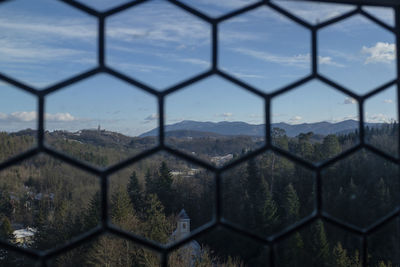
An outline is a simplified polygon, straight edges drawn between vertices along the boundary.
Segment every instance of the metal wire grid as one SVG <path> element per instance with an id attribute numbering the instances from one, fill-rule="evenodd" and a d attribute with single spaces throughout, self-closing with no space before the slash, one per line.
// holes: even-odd
<path id="1" fill-rule="evenodd" d="M 44 251 L 18 247 L 0 239 L 0 247 L 23 254 L 36 260 L 43 266 L 48 266 L 48 260 L 92 240 L 103 233 L 110 233 L 129 240 L 161 254 L 161 266 L 168 266 L 168 254 L 186 243 L 217 228 L 222 227 L 261 243 L 269 247 L 269 266 L 276 266 L 276 246 L 279 241 L 319 219 L 324 221 L 362 238 L 362 248 L 363 266 L 368 266 L 368 236 L 400 216 L 400 203 L 391 213 L 380 219 L 368 228 L 360 228 L 332 216 L 323 210 L 321 171 L 325 168 L 364 148 L 400 166 L 400 134 L 398 155 L 390 155 L 366 143 L 364 137 L 364 103 L 366 99 L 379 93 L 393 85 L 397 86 L 397 114 L 400 118 L 400 99 L 400 57 L 396 56 L 397 73 L 396 78 L 363 95 L 357 94 L 322 75 L 318 71 L 318 30 L 343 20 L 357 14 L 361 15 L 392 33 L 396 36 L 396 51 L 400 51 L 400 1 L 394 0 L 304 0 L 311 2 L 324 2 L 354 4 L 357 8 L 342 15 L 316 25 L 312 25 L 278 6 L 268 0 L 262 0 L 216 18 L 211 17 L 177 0 L 164 0 L 210 24 L 211 30 L 212 49 L 211 58 L 212 65 L 209 70 L 179 83 L 160 92 L 149 86 L 119 72 L 106 64 L 105 43 L 105 22 L 108 17 L 152 0 L 135 0 L 103 12 L 97 11 L 75 0 L 55 0 L 85 12 L 90 16 L 96 17 L 98 21 L 98 46 L 97 67 L 40 90 L 19 81 L 0 72 L 0 80 L 8 83 L 35 96 L 38 102 L 38 126 L 36 147 L 0 163 L 0 171 L 40 153 L 44 153 L 98 176 L 101 182 L 101 222 L 99 226 L 75 238 L 56 248 Z M 158 99 L 159 129 L 158 146 L 107 168 L 98 168 L 59 152 L 46 145 L 44 133 L 44 109 L 46 96 L 67 86 L 77 83 L 99 73 L 105 73 L 122 80 L 151 94 Z M 113 173 L 129 165 L 160 151 L 164 151 L 205 168 L 215 174 L 215 203 L 212 221 L 191 232 L 191 235 L 173 244 L 162 245 L 118 228 L 110 223 L 108 208 L 108 177 Z M 204 161 L 165 145 L 164 112 L 165 96 L 213 75 L 216 75 L 231 82 L 263 99 L 265 107 L 265 145 L 260 148 L 225 166 L 218 168 Z M 221 22 L 262 6 L 267 6 L 305 28 L 311 32 L 311 74 L 271 93 L 265 93 L 237 79 L 218 67 L 218 26 Z M 313 213 L 280 232 L 268 237 L 261 237 L 224 219 L 222 213 L 221 174 L 226 171 L 266 151 L 271 151 L 313 171 L 315 175 L 315 207 Z M 358 104 L 359 126 L 359 143 L 354 147 L 330 159 L 320 163 L 311 163 L 273 145 L 271 138 L 271 99 L 285 93 L 313 79 L 316 79 L 355 99 Z M 395 13 L 395 27 L 389 26 L 363 10 L 361 6 L 385 6 L 393 9 Z M 0 4 L 7 1 L 12 0 L 0 0 Z"/>

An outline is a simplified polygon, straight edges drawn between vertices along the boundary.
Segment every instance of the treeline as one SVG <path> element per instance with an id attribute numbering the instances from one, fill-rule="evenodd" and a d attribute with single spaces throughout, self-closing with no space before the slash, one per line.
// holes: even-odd
<path id="1" fill-rule="evenodd" d="M 136 172 L 132 172 L 125 187 L 119 184 L 112 187 L 109 206 L 111 222 L 123 229 L 157 242 L 165 244 L 173 241 L 172 236 L 173 231 L 176 227 L 176 216 L 182 206 L 194 213 L 194 210 L 203 211 L 207 210 L 208 214 L 206 219 L 210 219 L 213 199 L 209 197 L 211 193 L 211 176 L 207 179 L 207 173 L 199 173 L 190 186 L 197 190 L 185 195 L 178 193 L 190 190 L 187 183 L 181 183 L 178 179 L 174 179 L 169 168 L 166 163 L 162 161 L 157 169 L 146 169 L 145 180 L 139 178 Z M 2 222 L 0 230 L 2 239 L 13 241 L 11 221 L 19 221 L 16 216 L 22 212 L 29 214 L 31 219 L 24 222 L 24 226 L 28 226 L 37 229 L 31 247 L 38 249 L 50 249 L 97 226 L 101 217 L 100 192 L 96 189 L 88 190 L 81 195 L 87 195 L 92 192 L 92 196 L 86 203 L 76 198 L 69 199 L 65 196 L 53 200 L 35 199 L 29 209 L 25 208 L 25 200 L 18 197 L 11 189 L 4 186 L 1 190 L 2 194 L 1 211 Z M 54 266 L 109 266 L 159 266 L 159 258 L 155 253 L 138 246 L 129 241 L 107 235 L 99 238 L 94 242 L 86 244 L 51 261 Z M 229 257 L 226 262 L 211 253 L 207 247 L 203 246 L 200 253 L 193 259 L 191 251 L 184 248 L 172 254 L 170 259 L 172 266 L 189 266 L 193 263 L 197 266 L 210 266 L 215 263 L 224 264 L 242 264 L 239 259 Z M 9 266 L 24 266 L 16 255 L 4 252 L 0 262 Z M 31 177 L 23 184 L 32 191 L 34 186 L 42 189 L 47 180 L 42 178 Z M 55 187 L 49 186 L 53 190 L 55 197 L 60 193 Z M 53 168 L 54 174 L 46 173 L 44 177 L 57 176 L 56 172 Z M 39 164 L 35 161 L 23 163 L 26 165 Z M 84 176 L 78 176 L 79 181 L 88 178 Z M 85 185 L 81 185 L 81 189 L 88 189 Z M 15 201 L 21 202 L 17 205 L 13 205 Z M 43 166 L 36 166 L 40 169 L 47 164 Z M 80 205 L 79 209 L 74 205 Z M 196 222 L 202 222 L 203 218 Z M 18 209 L 24 207 L 22 211 Z"/>
<path id="2" fill-rule="evenodd" d="M 0 172 L 0 235 L 3 240 L 13 240 L 12 231 L 18 228 L 31 227 L 38 230 L 29 246 L 39 249 L 52 248 L 98 225 L 100 217 L 100 179 L 45 155 L 39 155 Z M 109 215 L 113 224 L 139 235 L 161 243 L 172 242 L 172 234 L 176 227 L 178 213 L 183 207 L 191 219 L 192 230 L 212 220 L 215 200 L 215 182 L 213 174 L 203 169 L 165 153 L 158 153 L 122 170 L 109 177 L 110 186 Z M 308 215 L 314 210 L 316 193 L 314 173 L 269 151 L 222 174 L 222 212 L 224 219 L 264 237 L 277 233 Z M 399 203 L 398 192 L 400 188 L 398 166 L 362 149 L 324 170 L 322 174 L 322 198 L 324 210 L 337 218 L 360 227 L 367 227 L 394 209 Z M 278 263 L 283 266 L 361 266 L 361 243 L 358 237 L 321 221 L 317 221 L 277 244 Z M 197 239 L 202 251 L 193 258 L 190 251 L 181 250 L 171 255 L 170 266 L 264 266 L 268 258 L 268 251 L 266 247 L 246 237 L 224 230 L 218 230 Z M 158 266 L 159 259 L 155 253 L 126 240 L 108 234 L 52 260 L 53 266 Z M 274 144 L 310 161 L 318 162 L 334 156 L 358 142 L 357 133 L 314 138 L 312 133 L 301 134 L 295 138 L 288 138 L 283 130 L 273 129 Z M 371 267 L 400 266 L 398 223 L 393 222 L 369 238 L 368 259 Z M 134 151 L 67 140 L 53 140 L 53 145 L 94 164 L 104 166 L 127 156 Z M 388 125 L 380 128 L 366 129 L 366 141 L 391 154 L 396 153 L 397 125 Z M 3 134 L 0 143 L 0 157 L 4 159 L 29 148 L 35 141 L 32 137 Z M 21 256 L 0 250 L 0 266 L 24 266 Z M 193 143 L 209 153 L 207 140 L 203 138 Z M 254 142 L 241 147 L 243 151 L 253 148 Z M 229 141 L 225 140 L 219 144 L 229 145 Z"/>

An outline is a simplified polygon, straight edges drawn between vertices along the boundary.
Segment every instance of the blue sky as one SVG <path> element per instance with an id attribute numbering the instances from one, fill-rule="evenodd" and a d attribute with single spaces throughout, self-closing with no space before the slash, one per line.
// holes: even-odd
<path id="1" fill-rule="evenodd" d="M 96 66 L 97 46 L 96 41 L 97 31 L 96 19 L 55 0 L 14 0 L 0 6 L 0 71 L 40 89 Z M 162 90 L 210 68 L 210 25 L 161 0 L 154 0 L 108 18 L 106 22 L 106 61 L 108 65 L 158 90 Z M 265 92 L 270 92 L 310 74 L 310 33 L 304 28 L 267 8 L 263 7 L 221 23 L 219 30 L 220 50 L 219 60 L 221 69 Z M 108 75 L 101 74 L 50 95 L 46 103 L 46 129 L 51 130 L 60 129 L 74 131 L 85 128 L 96 128 L 100 124 L 103 128 L 134 136 L 157 126 L 157 105 L 154 97 Z M 361 16 L 356 16 L 335 25 L 321 30 L 319 34 L 319 68 L 321 73 L 361 95 L 394 78 L 396 70 L 394 36 Z M 171 95 L 166 98 L 166 120 L 168 124 L 184 120 L 213 121 L 243 121 L 254 124 L 263 123 L 263 102 L 257 97 L 218 77 L 211 77 Z M 317 81 L 311 81 L 291 92 L 275 99 L 272 105 L 272 122 L 298 123 L 322 121 L 338 122 L 347 119 L 357 119 L 357 106 L 354 100 Z M 0 81 L 0 129 L 4 131 L 15 131 L 29 127 L 36 128 L 36 99 L 5 83 Z M 351 10 L 352 6 L 295 2 L 277 0 L 273 2 L 311 23 L 317 23 Z M 396 88 L 389 88 L 366 103 L 366 120 L 372 122 L 388 122 L 396 118 Z M 237 8 L 257 1 L 252 0 L 181 0 L 211 16 L 218 16 Z M 389 25 L 393 25 L 393 14 L 390 9 L 376 8 L 365 8 L 368 12 Z M 103 10 L 128 1 L 124 0 L 80 0 L 98 10 Z"/>

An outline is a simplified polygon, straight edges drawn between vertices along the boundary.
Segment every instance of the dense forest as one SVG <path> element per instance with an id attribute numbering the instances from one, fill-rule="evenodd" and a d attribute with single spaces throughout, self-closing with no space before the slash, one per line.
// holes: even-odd
<path id="1" fill-rule="evenodd" d="M 98 225 L 100 216 L 100 184 L 98 178 L 44 154 L 40 154 L 0 172 L 0 237 L 18 245 L 41 249 L 52 248 Z M 166 153 L 160 152 L 136 163 L 110 176 L 109 201 L 110 218 L 113 224 L 136 234 L 161 243 L 173 242 L 173 234 L 177 227 L 178 215 L 183 208 L 190 218 L 191 231 L 212 219 L 215 199 L 215 177 L 208 171 Z M 222 212 L 225 219 L 262 236 L 268 236 L 307 216 L 314 210 L 315 188 L 313 172 L 274 153 L 267 152 L 222 174 Z M 338 218 L 360 227 L 367 227 L 392 210 L 399 202 L 399 167 L 366 150 L 361 150 L 327 168 L 322 175 L 322 197 L 324 210 Z M 355 267 L 362 266 L 362 260 L 360 238 L 322 221 L 317 221 L 277 244 L 278 266 L 322 266 Z M 268 258 L 268 248 L 250 239 L 224 229 L 218 229 L 197 239 L 200 249 L 196 251 L 191 251 L 195 246 L 191 243 L 172 253 L 169 259 L 170 266 L 264 266 Z M 51 266 L 158 266 L 159 258 L 155 253 L 126 240 L 110 235 L 105 235 L 50 261 Z M 76 140 L 62 135 L 48 133 L 47 140 L 54 147 L 78 158 L 100 166 L 106 166 L 155 145 L 156 138 L 139 138 L 127 139 L 115 134 L 111 143 L 102 132 L 86 132 L 85 139 Z M 274 129 L 272 134 L 275 145 L 310 161 L 317 162 L 333 157 L 358 142 L 357 133 L 338 135 L 316 136 L 311 133 L 305 133 L 293 138 L 288 138 L 283 130 Z M 232 154 L 234 159 L 260 146 L 261 141 L 249 137 L 202 137 L 190 139 L 169 138 L 169 142 L 189 153 L 194 153 L 204 158 Z M 394 221 L 370 236 L 368 254 L 369 266 L 379 267 L 400 266 L 399 222 Z M 393 124 L 366 130 L 366 141 L 394 156 L 397 152 L 398 126 Z M 34 143 L 34 135 L 30 131 L 22 133 L 0 133 L 0 161 L 32 147 Z M 0 266 L 32 266 L 31 262 L 16 254 L 0 249 Z M 17 242 L 13 231 L 29 228 L 35 233 L 29 241 Z"/>

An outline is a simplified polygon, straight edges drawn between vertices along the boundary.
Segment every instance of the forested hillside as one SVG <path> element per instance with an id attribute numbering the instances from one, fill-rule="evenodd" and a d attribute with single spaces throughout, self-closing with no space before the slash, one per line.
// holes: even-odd
<path id="1" fill-rule="evenodd" d="M 43 154 L 34 157 L 0 172 L 0 237 L 14 243 L 13 230 L 29 227 L 36 231 L 32 241 L 20 245 L 41 249 L 52 248 L 94 227 L 99 223 L 100 211 L 100 187 L 98 178 Z M 212 219 L 215 197 L 215 181 L 212 173 L 161 151 L 110 176 L 109 204 L 112 223 L 136 234 L 161 243 L 172 242 L 173 233 L 177 225 L 177 215 L 184 208 L 191 220 L 191 231 Z M 315 190 L 314 173 L 272 152 L 267 152 L 222 174 L 222 212 L 225 219 L 262 236 L 268 236 L 279 231 L 310 214 L 314 209 Z M 392 210 L 399 202 L 399 171 L 397 166 L 370 152 L 362 150 L 331 166 L 322 173 L 322 198 L 325 211 L 340 219 L 361 227 L 367 227 Z M 278 262 L 283 266 L 361 266 L 361 239 L 327 223 L 317 221 L 278 244 Z M 225 230 L 216 230 L 197 239 L 202 250 L 193 256 L 186 247 L 172 254 L 170 261 L 171 266 L 262 266 L 268 258 L 267 248 L 256 242 Z M 47 140 L 52 146 L 69 154 L 99 166 L 106 166 L 155 145 L 156 138 L 125 138 L 116 134 L 107 138 L 95 131 L 73 138 L 66 133 L 48 133 Z M 159 260 L 156 254 L 133 243 L 110 235 L 106 235 L 52 260 L 53 266 L 157 266 Z M 290 138 L 281 129 L 273 129 L 274 144 L 305 159 L 316 162 L 330 158 L 359 142 L 356 134 L 318 136 L 311 133 L 304 133 Z M 262 140 L 244 136 L 230 137 L 210 137 L 186 138 L 170 137 L 175 146 L 188 152 L 193 152 L 205 158 L 232 153 L 235 158 L 261 145 Z M 394 222 L 370 238 L 368 256 L 371 266 L 377 267 L 400 266 L 398 226 Z M 29 148 L 34 144 L 34 133 L 1 133 L 0 144 L 0 161 Z M 394 156 L 397 151 L 397 125 L 385 125 L 379 128 L 366 129 L 367 141 Z M 3 250 L 0 255 L 0 266 L 32 266 L 17 255 Z"/>

